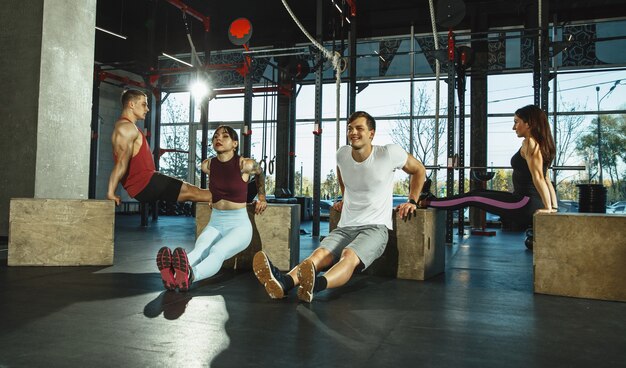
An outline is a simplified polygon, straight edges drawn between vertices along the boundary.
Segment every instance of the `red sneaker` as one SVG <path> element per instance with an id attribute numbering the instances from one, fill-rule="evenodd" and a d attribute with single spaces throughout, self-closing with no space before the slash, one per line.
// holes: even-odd
<path id="1" fill-rule="evenodd" d="M 186 252 L 183 248 L 178 247 L 174 251 L 172 256 L 172 260 L 173 268 L 175 273 L 175 277 L 176 287 L 178 287 L 179 291 L 188 291 L 191 284 L 192 278 L 192 273 L 191 269 Z"/>
<path id="2" fill-rule="evenodd" d="M 175 290 L 176 287 L 174 270 L 172 267 L 172 254 L 171 250 L 167 247 L 163 247 L 157 252 L 156 262 L 158 269 L 159 269 L 164 287 L 168 290 Z"/>

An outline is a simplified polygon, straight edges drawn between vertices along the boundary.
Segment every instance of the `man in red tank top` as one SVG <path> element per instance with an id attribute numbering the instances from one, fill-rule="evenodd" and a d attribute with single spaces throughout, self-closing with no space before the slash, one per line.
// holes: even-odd
<path id="1" fill-rule="evenodd" d="M 118 206 L 121 200 L 119 195 L 114 194 L 120 182 L 130 196 L 141 202 L 151 202 L 156 200 L 177 201 L 212 202 L 212 196 L 209 190 L 200 188 L 175 178 L 164 175 L 156 171 L 151 151 L 146 138 L 136 125 L 137 120 L 144 120 L 149 109 L 146 94 L 137 90 L 127 90 L 122 95 L 122 111 L 120 119 L 116 122 L 112 136 L 112 142 L 115 164 L 111 173 L 108 186 L 107 198 L 115 201 Z"/>

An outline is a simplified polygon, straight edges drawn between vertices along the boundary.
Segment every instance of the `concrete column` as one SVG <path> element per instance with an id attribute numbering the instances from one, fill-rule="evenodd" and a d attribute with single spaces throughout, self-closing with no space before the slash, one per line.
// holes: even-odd
<path id="1" fill-rule="evenodd" d="M 0 48 L 4 55 L 0 60 L 0 118 L 2 129 L 0 138 L 0 236 L 8 236 L 9 200 L 15 197 L 88 199 L 89 170 L 91 105 L 94 57 L 96 0 L 87 0 L 78 2 L 66 0 L 33 0 L 26 2 L 19 0 L 4 0 L 0 9 Z"/>

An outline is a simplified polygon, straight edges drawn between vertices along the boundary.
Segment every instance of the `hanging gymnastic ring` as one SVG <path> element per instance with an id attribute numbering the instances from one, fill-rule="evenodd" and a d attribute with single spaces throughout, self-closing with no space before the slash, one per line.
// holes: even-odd
<path id="1" fill-rule="evenodd" d="M 268 171 L 270 175 L 273 175 L 274 171 L 274 159 L 271 159 L 269 163 L 269 167 Z"/>
<path id="2" fill-rule="evenodd" d="M 263 159 L 259 161 L 259 166 L 261 167 L 265 177 L 267 174 L 267 163 L 266 158 L 268 157 L 264 157 Z"/>

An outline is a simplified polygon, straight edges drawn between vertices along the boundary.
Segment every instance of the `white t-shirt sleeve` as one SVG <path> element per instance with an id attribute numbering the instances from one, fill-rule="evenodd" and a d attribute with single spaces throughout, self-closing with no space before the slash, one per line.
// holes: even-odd
<path id="1" fill-rule="evenodd" d="M 403 148 L 396 144 L 387 144 L 385 147 L 387 150 L 392 163 L 395 169 L 402 169 L 405 165 L 408 159 L 408 154 Z"/>
<path id="2" fill-rule="evenodd" d="M 341 146 L 336 152 L 336 161 L 339 165 L 340 160 L 343 159 L 346 154 L 347 154 L 346 151 L 349 152 L 351 151 L 351 146 L 347 145 L 343 145 L 345 146 Z"/>
<path id="3" fill-rule="evenodd" d="M 344 164 L 348 157 L 351 153 L 351 146 L 347 145 L 340 147 L 336 152 L 336 163 L 338 170 L 340 170 L 342 165 L 343 164 Z"/>

